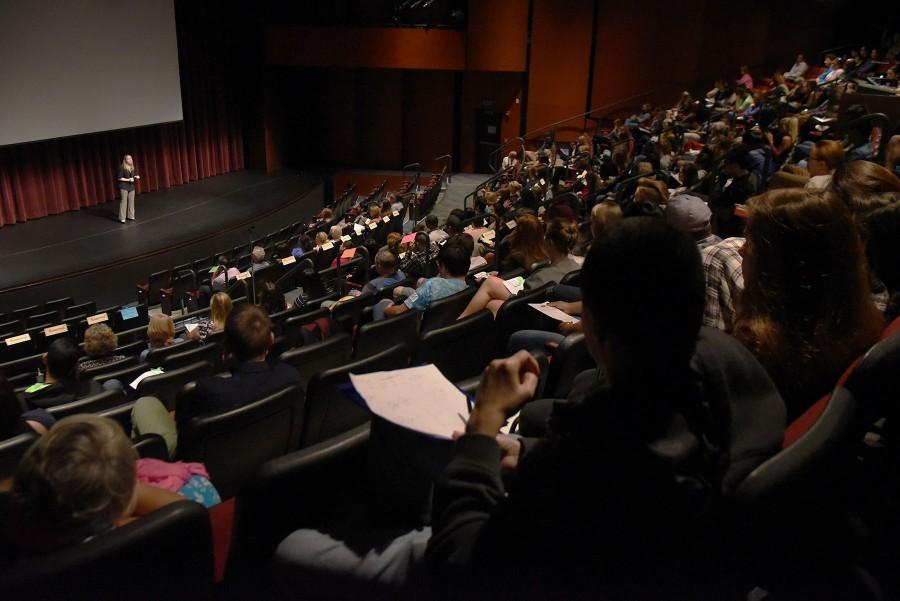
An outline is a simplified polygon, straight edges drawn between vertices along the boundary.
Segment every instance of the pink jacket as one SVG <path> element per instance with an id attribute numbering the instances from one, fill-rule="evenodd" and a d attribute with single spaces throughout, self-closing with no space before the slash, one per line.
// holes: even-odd
<path id="1" fill-rule="evenodd" d="M 139 482 L 176 493 L 194 476 L 201 476 L 208 479 L 209 477 L 204 465 L 200 463 L 166 462 L 151 458 L 142 458 L 137 461 L 137 476 Z"/>

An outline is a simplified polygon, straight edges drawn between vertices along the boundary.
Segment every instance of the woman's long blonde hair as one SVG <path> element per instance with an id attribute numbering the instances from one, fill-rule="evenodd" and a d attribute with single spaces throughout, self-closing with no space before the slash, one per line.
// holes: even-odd
<path id="1" fill-rule="evenodd" d="M 210 319 L 214 329 L 220 330 L 224 330 L 226 320 L 231 312 L 233 307 L 232 301 L 229 295 L 224 292 L 218 292 L 211 297 L 210 308 Z"/>

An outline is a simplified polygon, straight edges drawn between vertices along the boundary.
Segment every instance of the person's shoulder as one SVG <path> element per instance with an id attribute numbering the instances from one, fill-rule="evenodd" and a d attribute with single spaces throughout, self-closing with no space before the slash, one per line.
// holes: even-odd
<path id="1" fill-rule="evenodd" d="M 287 384 L 292 384 L 299 383 L 301 379 L 299 373 L 295 367 L 283 362 L 279 361 L 272 367 L 272 372 L 276 379 Z"/>

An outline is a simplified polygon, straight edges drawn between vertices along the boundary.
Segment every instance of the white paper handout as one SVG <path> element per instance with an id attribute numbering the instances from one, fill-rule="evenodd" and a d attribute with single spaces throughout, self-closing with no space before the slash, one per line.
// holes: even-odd
<path id="1" fill-rule="evenodd" d="M 520 276 L 503 281 L 507 289 L 512 295 L 516 295 L 524 289 L 525 277 Z"/>
<path id="2" fill-rule="evenodd" d="M 572 316 L 555 307 L 550 306 L 549 303 L 529 303 L 529 306 L 555 320 L 566 323 L 576 323 L 580 321 L 579 317 Z"/>
<path id="3" fill-rule="evenodd" d="M 463 431 L 468 410 L 465 394 L 458 389 L 432 364 L 422 366 L 360 375 L 349 374 L 351 382 L 372 413 L 394 424 L 429 435 L 450 440 L 454 431 Z"/>
<path id="4" fill-rule="evenodd" d="M 163 368 L 155 368 L 144 372 L 132 381 L 129 385 L 131 388 L 136 390 L 138 386 L 142 381 L 148 377 L 159 375 L 163 373 Z"/>

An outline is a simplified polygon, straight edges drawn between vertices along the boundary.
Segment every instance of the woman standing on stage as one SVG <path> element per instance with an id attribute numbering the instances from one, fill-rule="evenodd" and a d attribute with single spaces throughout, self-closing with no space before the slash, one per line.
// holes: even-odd
<path id="1" fill-rule="evenodd" d="M 140 176 L 135 174 L 135 170 L 132 156 L 126 154 L 118 170 L 116 185 L 121 197 L 118 217 L 120 223 L 125 223 L 126 219 L 126 207 L 127 209 L 127 219 L 131 220 L 135 220 L 135 211 L 134 206 L 135 200 L 135 181 L 140 179 Z"/>

